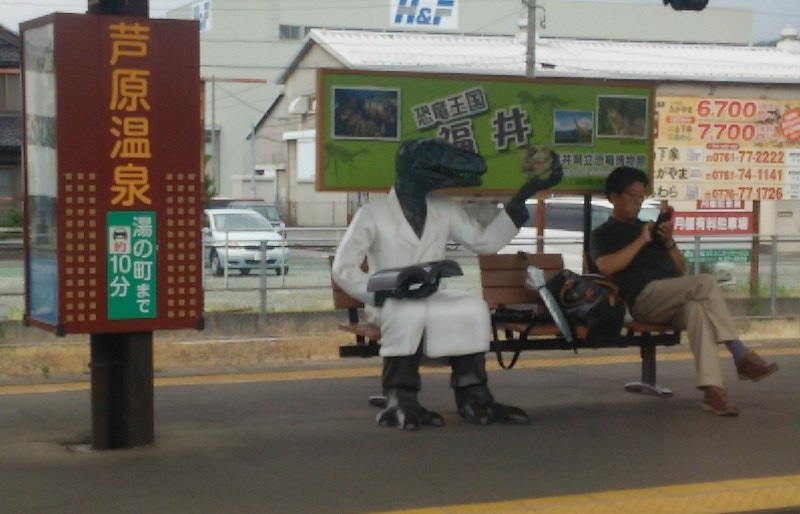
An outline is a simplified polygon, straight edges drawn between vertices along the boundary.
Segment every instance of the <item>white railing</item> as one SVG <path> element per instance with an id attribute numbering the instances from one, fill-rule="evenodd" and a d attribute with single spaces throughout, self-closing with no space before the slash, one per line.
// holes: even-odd
<path id="1" fill-rule="evenodd" d="M 212 276 L 206 263 L 203 274 L 206 310 L 257 311 L 263 317 L 270 311 L 311 311 L 330 308 L 330 277 L 328 256 L 333 255 L 345 231 L 344 227 L 323 227 L 319 228 L 287 228 L 284 246 L 292 251 L 286 274 L 260 268 L 246 275 L 228 272 L 219 277 Z M 762 314 L 775 316 L 782 310 L 780 304 L 790 298 L 800 298 L 800 240 L 799 236 L 756 235 L 752 236 L 708 236 L 677 239 L 681 248 L 690 258 L 692 272 L 715 272 L 731 298 L 749 298 L 761 303 Z M 21 238 L 12 244 L 0 246 L 0 316 L 19 318 L 24 310 L 24 268 Z M 452 286 L 480 294 L 477 260 L 469 251 L 457 246 L 450 246 L 447 256 L 458 261 L 465 273 L 463 277 L 447 280 Z M 581 271 L 584 241 L 575 237 L 542 238 L 545 251 L 561 253 L 568 267 Z M 506 251 L 536 251 L 538 238 L 517 239 Z M 690 257 L 695 254 L 701 254 L 700 261 Z M 726 255 L 732 258 L 725 262 Z"/>

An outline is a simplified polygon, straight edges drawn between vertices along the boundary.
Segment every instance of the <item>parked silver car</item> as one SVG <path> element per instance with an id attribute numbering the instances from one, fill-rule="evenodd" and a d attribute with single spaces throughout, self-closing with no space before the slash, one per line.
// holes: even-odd
<path id="1" fill-rule="evenodd" d="M 204 226 L 203 230 L 205 263 L 210 267 L 213 275 L 222 276 L 226 270 L 236 270 L 243 275 L 261 269 L 263 257 L 262 242 L 266 245 L 266 269 L 275 271 L 277 275 L 288 273 L 291 254 L 282 235 L 278 233 L 273 225 L 262 215 L 250 209 L 206 209 L 204 213 Z"/>
<path id="2" fill-rule="evenodd" d="M 230 202 L 227 207 L 230 208 L 244 208 L 253 210 L 261 214 L 268 219 L 278 232 L 283 233 L 285 228 L 285 222 L 283 221 L 279 212 L 275 205 L 269 204 L 264 202 L 256 201 L 235 200 Z"/>

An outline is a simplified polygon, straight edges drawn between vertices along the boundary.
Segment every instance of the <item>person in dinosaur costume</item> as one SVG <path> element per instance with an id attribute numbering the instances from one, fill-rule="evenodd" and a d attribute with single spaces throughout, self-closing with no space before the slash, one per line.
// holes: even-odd
<path id="1" fill-rule="evenodd" d="M 432 358 L 448 358 L 452 371 L 450 383 L 454 391 L 458 414 L 468 422 L 483 425 L 495 422 L 529 424 L 529 417 L 522 409 L 496 402 L 488 387 L 484 355 L 489 349 L 490 320 L 489 309 L 482 299 L 464 292 L 435 287 L 421 287 L 402 298 L 379 298 L 367 289 L 370 272 L 362 269 L 364 259 L 372 272 L 444 259 L 447 242 L 451 240 L 478 254 L 493 254 L 509 243 L 529 216 L 524 202 L 531 196 L 558 183 L 563 175 L 557 154 L 543 147 L 551 164 L 547 169 L 525 170 L 528 180 L 486 227 L 466 213 L 457 201 L 435 190 L 446 188 L 479 186 L 486 171 L 485 161 L 480 155 L 457 147 L 441 139 L 419 138 L 403 142 L 396 154 L 396 181 L 386 197 L 366 204 L 357 211 L 338 248 L 332 266 L 332 279 L 350 295 L 364 303 L 367 316 L 381 327 L 382 384 L 387 404 L 377 417 L 378 425 L 414 430 L 422 426 L 440 426 L 445 423 L 442 416 L 423 407 L 416 398 L 421 385 L 419 367 L 423 353 Z"/>

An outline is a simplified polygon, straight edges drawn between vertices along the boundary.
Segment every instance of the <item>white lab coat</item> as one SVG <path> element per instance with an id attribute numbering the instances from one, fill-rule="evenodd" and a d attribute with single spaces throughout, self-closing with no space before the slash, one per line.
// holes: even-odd
<path id="1" fill-rule="evenodd" d="M 504 209 L 485 227 L 469 216 L 457 202 L 444 195 L 430 193 L 427 197 L 427 217 L 421 239 L 417 236 L 404 216 L 394 188 L 386 198 L 366 204 L 356 213 L 339 246 L 332 267 L 332 278 L 351 296 L 365 303 L 368 318 L 381 326 L 381 356 L 401 356 L 415 354 L 424 333 L 423 350 L 427 356 L 436 357 L 484 352 L 489 349 L 490 320 L 488 307 L 482 299 L 460 291 L 442 289 L 424 299 L 387 299 L 381 308 L 374 307 L 374 294 L 367 291 L 369 273 L 362 271 L 361 264 L 366 256 L 369 271 L 400 267 L 422 262 L 445 259 L 446 242 L 450 239 L 479 254 L 494 254 L 512 239 L 518 230 Z"/>

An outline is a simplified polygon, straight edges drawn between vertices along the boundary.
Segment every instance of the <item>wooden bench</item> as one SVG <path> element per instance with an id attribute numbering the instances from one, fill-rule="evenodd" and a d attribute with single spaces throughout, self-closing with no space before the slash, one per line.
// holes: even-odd
<path id="1" fill-rule="evenodd" d="M 553 322 L 546 315 L 546 309 L 538 292 L 528 289 L 524 285 L 528 265 L 533 265 L 543 270 L 547 280 L 564 268 L 561 254 L 520 254 L 502 254 L 478 257 L 483 297 L 493 314 L 491 350 L 495 352 L 502 367 L 513 367 L 520 352 L 530 350 L 573 349 L 573 344 L 567 341 Z M 625 383 L 625 389 L 634 392 L 645 392 L 663 396 L 672 395 L 671 390 L 656 384 L 656 346 L 672 346 L 680 343 L 680 332 L 669 325 L 659 325 L 627 320 L 618 339 L 612 343 L 591 346 L 578 340 L 576 349 L 593 348 L 610 348 L 639 346 L 642 363 L 641 368 L 641 380 Z M 541 316 L 532 322 L 498 321 L 496 314 L 506 308 L 531 309 Z M 503 352 L 513 352 L 513 357 L 509 365 L 505 364 L 502 357 Z"/>
<path id="2" fill-rule="evenodd" d="M 347 314 L 347 322 L 339 324 L 338 328 L 355 336 L 355 344 L 339 346 L 339 357 L 373 357 L 379 355 L 380 327 L 374 324 L 362 321 L 364 304 L 360 301 L 353 298 L 331 279 L 331 283 L 333 298 L 333 305 L 335 310 L 344 310 Z M 329 265 L 333 262 L 333 256 L 329 256 Z"/>
<path id="3" fill-rule="evenodd" d="M 478 257 L 483 297 L 494 315 L 498 309 L 513 307 L 533 310 L 542 316 L 533 324 L 526 322 L 498 322 L 493 319 L 490 349 L 498 355 L 498 360 L 504 368 L 512 367 L 521 352 L 531 350 L 573 349 L 573 345 L 565 339 L 552 321 L 545 316 L 545 308 L 537 292 L 525 288 L 524 283 L 528 265 L 532 264 L 544 270 L 548 279 L 563 268 L 563 260 L 560 254 L 499 254 Z M 600 346 L 578 345 L 578 349 L 591 348 L 609 348 L 639 346 L 642 361 L 641 370 L 641 380 L 625 383 L 625 389 L 634 392 L 645 392 L 663 396 L 670 396 L 672 391 L 656 383 L 656 347 L 680 344 L 680 332 L 671 327 L 630 321 L 625 323 L 621 336 L 613 343 Z M 339 357 L 373 357 L 379 354 L 381 333 L 379 326 L 363 321 L 363 303 L 351 297 L 331 279 L 334 309 L 347 311 L 347 322 L 340 324 L 338 328 L 354 335 L 354 343 L 339 346 Z M 505 364 L 502 357 L 503 352 L 512 352 L 514 356 L 510 365 Z"/>

